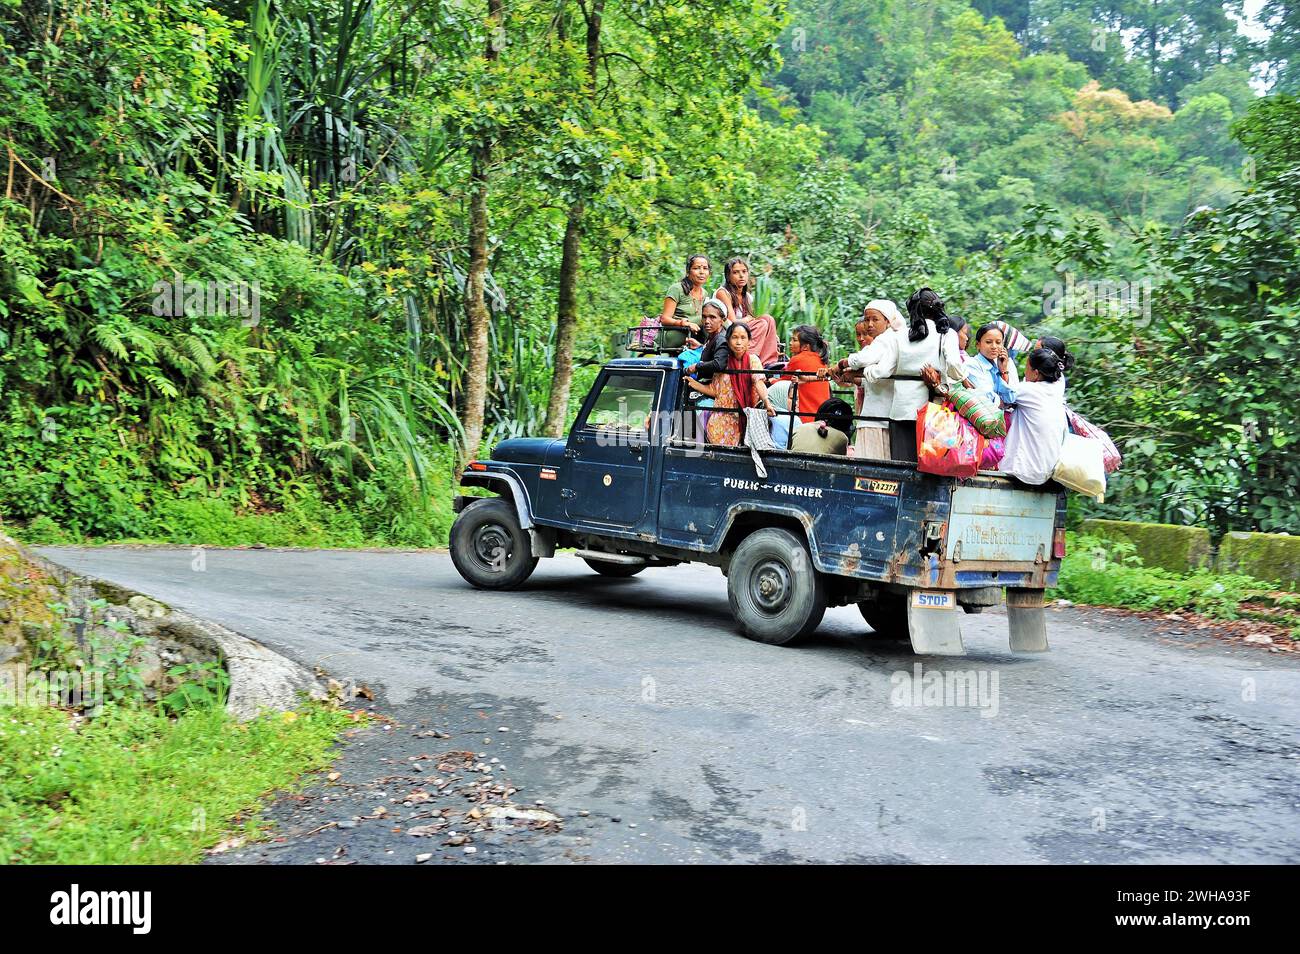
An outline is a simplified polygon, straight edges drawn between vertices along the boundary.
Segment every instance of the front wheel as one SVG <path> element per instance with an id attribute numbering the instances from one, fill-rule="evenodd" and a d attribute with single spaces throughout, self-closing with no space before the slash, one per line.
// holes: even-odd
<path id="1" fill-rule="evenodd" d="M 483 498 L 467 506 L 458 516 L 451 528 L 449 546 L 452 562 L 462 577 L 474 587 L 482 589 L 509 589 L 521 585 L 532 573 L 539 560 L 533 555 L 527 534 L 520 525 L 516 512 L 510 504 L 499 498 Z"/>
<path id="2" fill-rule="evenodd" d="M 766 528 L 752 533 L 743 540 L 732 556 L 727 577 L 730 608 L 744 634 L 751 639 L 774 645 L 791 645 L 813 632 L 821 622 L 826 608 L 822 579 L 815 569 L 803 540 L 789 531 L 778 528 Z"/>

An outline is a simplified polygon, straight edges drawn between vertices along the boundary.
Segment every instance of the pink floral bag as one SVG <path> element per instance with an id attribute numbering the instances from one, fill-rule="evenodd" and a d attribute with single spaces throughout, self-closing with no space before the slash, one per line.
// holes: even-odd
<path id="1" fill-rule="evenodd" d="M 656 336 L 661 326 L 657 317 L 645 316 L 641 320 L 637 328 L 630 333 L 627 346 L 629 350 L 650 350 L 654 348 L 656 341 Z"/>

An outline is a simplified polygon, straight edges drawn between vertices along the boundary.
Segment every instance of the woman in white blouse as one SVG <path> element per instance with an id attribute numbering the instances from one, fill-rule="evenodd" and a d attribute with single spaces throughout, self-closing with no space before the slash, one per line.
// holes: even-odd
<path id="1" fill-rule="evenodd" d="M 942 300 L 930 288 L 923 288 L 912 294 L 907 303 L 909 321 L 905 331 L 894 331 L 876 340 L 882 345 L 871 364 L 862 367 L 864 385 L 892 377 L 893 393 L 889 411 L 891 456 L 893 460 L 916 462 L 916 413 L 930 400 L 930 388 L 921 375 L 926 367 L 936 369 L 941 379 L 956 383 L 964 380 L 965 376 L 957 334 L 950 329 Z"/>
<path id="2" fill-rule="evenodd" d="M 860 350 L 839 361 L 837 365 L 818 373 L 820 377 L 833 377 L 841 383 L 851 383 L 855 386 L 856 415 L 876 419 L 854 421 L 853 455 L 864 459 L 891 460 L 888 419 L 892 406 L 894 383 L 889 379 L 869 381 L 863 379 L 862 368 L 876 364 L 889 352 L 891 345 L 884 340 L 907 326 L 893 301 L 878 299 L 871 301 L 865 306 L 862 318 L 855 327 Z"/>
<path id="3" fill-rule="evenodd" d="M 1049 478 L 1059 461 L 1067 425 L 1064 399 L 1066 362 L 1055 352 L 1046 348 L 1040 348 L 1030 353 L 1025 378 L 1014 390 L 1015 405 L 1006 438 L 1004 454 L 997 469 L 1031 485 L 1042 484 Z"/>

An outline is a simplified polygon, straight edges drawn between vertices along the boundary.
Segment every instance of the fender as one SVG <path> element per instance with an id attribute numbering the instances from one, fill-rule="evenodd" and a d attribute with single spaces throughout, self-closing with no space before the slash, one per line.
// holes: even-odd
<path id="1" fill-rule="evenodd" d="M 706 552 L 718 552 L 738 517 L 749 513 L 766 514 L 793 518 L 803 527 L 806 540 L 814 566 L 827 573 L 831 568 L 823 565 L 813 529 L 814 521 L 812 515 L 800 508 L 786 504 L 776 504 L 757 506 L 747 502 L 738 502 L 728 507 L 723 522 Z"/>
<path id="2" fill-rule="evenodd" d="M 525 488 L 517 477 L 507 472 L 495 471 L 467 471 L 462 476 L 460 482 L 461 486 L 475 486 L 493 490 L 503 496 L 506 489 L 513 500 L 522 529 L 530 529 L 534 526 L 530 502 Z"/>

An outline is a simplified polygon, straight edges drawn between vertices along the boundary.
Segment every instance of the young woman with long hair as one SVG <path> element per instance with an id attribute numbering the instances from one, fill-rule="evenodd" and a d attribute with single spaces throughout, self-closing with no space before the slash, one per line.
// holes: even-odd
<path id="1" fill-rule="evenodd" d="M 759 374 L 729 373 L 736 371 L 762 371 L 762 366 L 750 350 L 750 335 L 745 323 L 735 322 L 727 330 L 728 359 L 725 370 L 714 375 L 707 384 L 690 377 L 685 379 L 689 387 L 713 399 L 714 403 L 706 425 L 707 443 L 735 446 L 742 445 L 745 428 L 743 409 L 762 406 L 773 416 L 775 411 L 769 399 L 763 376 Z"/>
<path id="2" fill-rule="evenodd" d="M 725 262 L 723 283 L 713 294 L 729 307 L 729 321 L 743 321 L 749 328 L 751 336 L 751 348 L 766 368 L 779 359 L 779 342 L 775 321 L 771 315 L 754 315 L 753 307 L 754 279 L 748 262 L 743 257 L 734 257 Z"/>
<path id="3" fill-rule="evenodd" d="M 806 372 L 799 374 L 784 374 L 781 379 L 797 381 L 798 405 L 796 409 L 802 421 L 807 422 L 814 420 L 818 408 L 830 398 L 830 386 L 824 374 L 829 354 L 827 344 L 816 327 L 809 325 L 800 325 L 792 330 L 789 343 L 789 360 L 783 370 L 787 372 Z"/>

